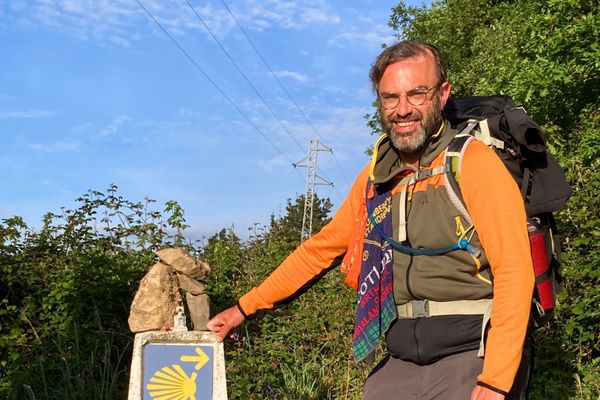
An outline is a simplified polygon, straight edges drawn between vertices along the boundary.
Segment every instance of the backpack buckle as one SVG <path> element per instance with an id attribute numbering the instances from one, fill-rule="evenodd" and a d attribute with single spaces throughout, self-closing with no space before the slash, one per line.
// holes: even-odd
<path id="1" fill-rule="evenodd" d="M 412 318 L 428 317 L 430 316 L 429 311 L 429 302 L 428 298 L 423 300 L 414 300 L 410 302 L 412 310 Z"/>

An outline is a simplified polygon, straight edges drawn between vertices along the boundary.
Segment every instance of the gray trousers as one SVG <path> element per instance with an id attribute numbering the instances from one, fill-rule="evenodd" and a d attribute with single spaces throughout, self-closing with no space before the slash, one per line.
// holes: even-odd
<path id="1" fill-rule="evenodd" d="M 388 357 L 380 362 L 371 373 L 365 383 L 363 395 L 365 400 L 468 400 L 472 391 L 483 368 L 483 359 L 477 357 L 477 349 L 449 356 L 429 365 L 419 365 L 392 357 Z M 525 386 L 528 369 L 527 357 L 524 357 L 512 390 L 507 399 L 520 399 Z"/>

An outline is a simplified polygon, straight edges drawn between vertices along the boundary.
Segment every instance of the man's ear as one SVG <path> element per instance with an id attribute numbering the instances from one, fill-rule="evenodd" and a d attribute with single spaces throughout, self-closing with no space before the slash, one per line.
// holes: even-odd
<path id="1" fill-rule="evenodd" d="M 446 103 L 450 95 L 451 91 L 451 85 L 448 81 L 444 81 L 440 86 L 440 109 L 444 109 Z"/>

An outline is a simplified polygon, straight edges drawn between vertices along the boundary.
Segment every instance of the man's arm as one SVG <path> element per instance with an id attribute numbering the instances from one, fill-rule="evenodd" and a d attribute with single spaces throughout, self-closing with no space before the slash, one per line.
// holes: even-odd
<path id="1" fill-rule="evenodd" d="M 240 298 L 237 306 L 228 309 L 216 315 L 208 324 L 208 329 L 218 333 L 218 337 L 222 340 L 227 334 L 232 329 L 248 318 L 254 318 L 262 316 L 265 312 L 290 301 L 301 293 L 312 283 L 335 265 L 345 253 L 351 240 L 352 231 L 365 196 L 365 190 L 368 177 L 368 171 L 366 167 L 357 178 L 349 194 L 329 223 L 323 227 L 321 231 L 302 244 L 275 269 L 259 286 L 252 289 Z"/>
<path id="2" fill-rule="evenodd" d="M 524 207 L 521 195 L 516 183 L 502 162 L 492 150 L 479 141 L 473 141 L 466 150 L 462 163 L 461 176 L 461 191 L 487 257 L 493 273 L 493 306 L 491 316 L 491 327 L 488 333 L 482 374 L 478 376 L 478 381 L 484 388 L 504 395 L 510 390 L 519 365 L 526 331 L 528 325 L 534 279 Z M 476 392 L 485 392 L 482 388 Z"/>

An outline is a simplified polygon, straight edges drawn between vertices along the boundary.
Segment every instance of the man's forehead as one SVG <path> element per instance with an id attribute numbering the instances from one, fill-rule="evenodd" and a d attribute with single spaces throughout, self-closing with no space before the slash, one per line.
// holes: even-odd
<path id="1" fill-rule="evenodd" d="M 415 88 L 422 86 L 428 87 L 437 80 L 437 74 L 436 65 L 432 57 L 422 56 L 407 58 L 388 65 L 384 71 L 379 83 L 381 85 L 396 85 L 401 83 Z"/>
<path id="2" fill-rule="evenodd" d="M 388 69 L 410 68 L 409 67 L 415 64 L 425 68 L 433 68 L 435 71 L 436 65 L 434 56 L 429 52 L 425 53 L 419 54 L 418 55 L 398 60 L 389 64 L 384 71 L 384 75 Z"/>

